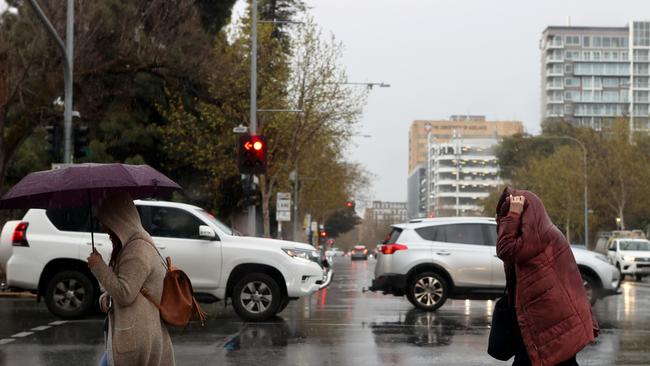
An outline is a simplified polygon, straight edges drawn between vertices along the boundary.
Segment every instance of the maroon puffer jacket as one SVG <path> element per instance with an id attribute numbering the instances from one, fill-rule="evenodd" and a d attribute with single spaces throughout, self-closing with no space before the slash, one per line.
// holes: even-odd
<path id="1" fill-rule="evenodd" d="M 533 365 L 553 366 L 572 357 L 597 337 L 598 328 L 583 286 L 582 279 L 569 244 L 563 235 L 552 223 L 540 199 L 532 192 L 506 189 L 497 207 L 498 232 L 497 255 L 504 261 L 506 273 L 510 273 L 511 268 L 515 267 L 515 299 L 517 318 L 528 354 Z M 515 196 L 521 195 L 525 197 L 524 212 L 520 215 L 509 213 L 503 217 L 505 198 L 511 194 Z"/>

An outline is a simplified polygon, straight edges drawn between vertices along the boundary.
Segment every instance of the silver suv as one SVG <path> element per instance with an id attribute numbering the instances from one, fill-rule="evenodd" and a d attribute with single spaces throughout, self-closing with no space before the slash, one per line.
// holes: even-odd
<path id="1" fill-rule="evenodd" d="M 505 280 L 502 261 L 496 256 L 496 223 L 493 218 L 481 217 L 450 217 L 412 220 L 408 223 L 394 225 L 386 240 L 381 247 L 375 270 L 375 276 L 370 290 L 398 296 L 406 295 L 407 299 L 416 307 L 428 311 L 434 311 L 444 304 L 447 298 L 468 299 L 492 299 L 503 295 Z M 598 298 L 616 293 L 619 285 L 619 274 L 604 255 L 573 247 L 573 253 L 584 280 L 584 285 L 593 304 Z"/>

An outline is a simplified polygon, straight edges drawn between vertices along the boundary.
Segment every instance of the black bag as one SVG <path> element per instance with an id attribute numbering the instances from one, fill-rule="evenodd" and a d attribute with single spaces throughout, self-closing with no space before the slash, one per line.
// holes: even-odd
<path id="1" fill-rule="evenodd" d="M 488 345 L 488 354 L 497 360 L 506 361 L 515 355 L 517 343 L 517 324 L 515 308 L 509 304 L 508 294 L 497 300 L 494 307 Z"/>

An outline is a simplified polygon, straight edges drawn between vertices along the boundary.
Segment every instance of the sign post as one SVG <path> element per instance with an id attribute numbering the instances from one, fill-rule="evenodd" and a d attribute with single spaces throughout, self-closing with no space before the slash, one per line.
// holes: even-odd
<path id="1" fill-rule="evenodd" d="M 287 192 L 277 192 L 276 211 L 276 220 L 278 223 L 278 238 L 282 238 L 281 234 L 282 232 L 282 221 L 291 221 L 291 193 Z"/>

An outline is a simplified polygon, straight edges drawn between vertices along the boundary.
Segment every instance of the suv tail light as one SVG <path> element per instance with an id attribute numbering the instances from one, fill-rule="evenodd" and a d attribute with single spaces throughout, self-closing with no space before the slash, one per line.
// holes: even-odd
<path id="1" fill-rule="evenodd" d="M 12 245 L 15 246 L 21 246 L 28 247 L 29 245 L 26 236 L 27 227 L 29 226 L 28 222 L 22 222 L 18 223 L 14 230 L 12 237 Z"/>
<path id="2" fill-rule="evenodd" d="M 381 250 L 382 254 L 387 255 L 393 254 L 397 251 L 402 250 L 406 250 L 409 248 L 405 245 L 399 244 L 385 244 L 381 246 Z"/>

